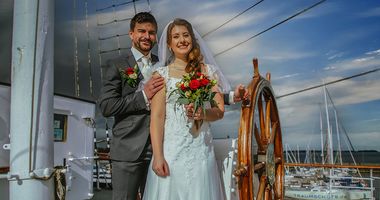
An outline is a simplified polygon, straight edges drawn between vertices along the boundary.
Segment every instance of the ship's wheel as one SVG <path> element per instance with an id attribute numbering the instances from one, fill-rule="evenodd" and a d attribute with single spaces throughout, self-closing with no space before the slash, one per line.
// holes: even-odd
<path id="1" fill-rule="evenodd" d="M 282 141 L 281 130 L 279 116 L 274 94 L 270 82 L 270 74 L 267 74 L 266 80 L 259 74 L 257 58 L 253 60 L 254 70 L 254 74 L 253 79 L 247 88 L 250 93 L 249 101 L 243 102 L 241 112 L 240 125 L 238 139 L 238 152 L 237 165 L 234 174 L 237 181 L 240 200 L 264 200 L 274 199 L 279 200 L 284 198 L 284 165 Z"/>

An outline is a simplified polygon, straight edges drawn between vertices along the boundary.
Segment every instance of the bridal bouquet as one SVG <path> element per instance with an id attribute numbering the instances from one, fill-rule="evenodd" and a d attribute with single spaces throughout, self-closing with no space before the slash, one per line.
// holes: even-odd
<path id="1" fill-rule="evenodd" d="M 216 92 L 212 92 L 211 88 L 217 84 L 217 80 L 210 80 L 210 78 L 204 74 L 200 72 L 191 72 L 184 75 L 181 81 L 176 83 L 176 89 L 170 94 L 175 93 L 179 94 L 179 98 L 175 102 L 181 105 L 184 104 L 188 104 L 193 103 L 194 107 L 194 113 L 201 107 L 205 113 L 205 103 L 208 102 L 210 103 L 212 107 L 217 105 L 214 99 Z M 196 123 L 198 129 L 198 123 Z"/>

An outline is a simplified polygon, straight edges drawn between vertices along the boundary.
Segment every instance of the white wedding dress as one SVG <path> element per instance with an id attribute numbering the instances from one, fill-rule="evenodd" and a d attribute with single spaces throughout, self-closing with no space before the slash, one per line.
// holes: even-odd
<path id="1" fill-rule="evenodd" d="M 184 107 L 174 103 L 178 97 L 174 92 L 169 99 L 169 94 L 176 88 L 175 84 L 182 79 L 169 77 L 168 67 L 162 67 L 157 70 L 166 80 L 166 114 L 164 130 L 164 142 L 163 146 L 164 152 L 164 156 L 169 166 L 170 176 L 164 178 L 156 175 L 152 169 L 152 162 L 149 168 L 145 190 L 143 200 L 222 200 L 226 198 L 223 192 L 214 152 L 212 135 L 210 131 L 210 124 L 205 120 L 198 133 L 193 134 L 189 131 L 192 126 L 192 122 L 186 116 Z M 212 71 L 209 66 L 207 71 Z"/>

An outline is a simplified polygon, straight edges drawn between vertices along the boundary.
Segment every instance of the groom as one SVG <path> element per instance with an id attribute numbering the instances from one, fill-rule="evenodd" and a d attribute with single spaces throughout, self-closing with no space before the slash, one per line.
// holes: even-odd
<path id="1" fill-rule="evenodd" d="M 131 49 L 127 50 L 126 54 L 116 59 L 108 61 L 104 70 L 103 85 L 99 101 L 100 108 L 104 117 L 114 117 L 113 136 L 111 142 L 111 148 L 110 152 L 112 163 L 112 170 L 113 200 L 136 200 L 138 193 L 138 189 L 143 194 L 147 172 L 152 153 L 149 134 L 150 116 L 149 102 L 152 98 L 164 85 L 164 79 L 160 77 L 149 78 L 151 75 L 151 67 L 158 61 L 158 57 L 152 54 L 151 50 L 156 42 L 157 35 L 157 23 L 154 17 L 150 13 L 142 12 L 137 14 L 131 19 L 129 35 L 132 43 Z"/>

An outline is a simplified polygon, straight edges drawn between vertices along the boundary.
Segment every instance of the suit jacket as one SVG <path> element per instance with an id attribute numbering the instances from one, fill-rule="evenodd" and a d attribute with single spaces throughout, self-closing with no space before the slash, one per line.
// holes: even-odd
<path id="1" fill-rule="evenodd" d="M 231 101 L 230 103 L 229 97 L 229 93 L 224 93 L 223 96 L 224 100 L 224 104 L 226 105 L 230 105 Z"/>
<path id="2" fill-rule="evenodd" d="M 148 111 L 143 95 L 142 91 L 136 92 L 139 82 L 143 80 L 143 76 L 139 70 L 136 87 L 131 87 L 127 82 L 127 81 L 121 78 L 120 71 L 126 68 L 133 67 L 137 64 L 131 50 L 128 50 L 126 55 L 112 60 L 108 61 L 104 69 L 103 78 L 103 85 L 99 100 L 99 106 L 104 117 L 109 117 L 113 116 L 115 121 L 113 126 L 110 155 L 112 160 L 125 161 L 133 161 L 137 160 L 143 151 L 149 139 L 150 125 L 150 111 Z M 158 61 L 158 57 L 152 54 L 151 57 L 153 65 Z"/>

